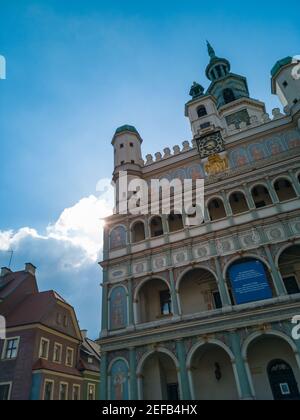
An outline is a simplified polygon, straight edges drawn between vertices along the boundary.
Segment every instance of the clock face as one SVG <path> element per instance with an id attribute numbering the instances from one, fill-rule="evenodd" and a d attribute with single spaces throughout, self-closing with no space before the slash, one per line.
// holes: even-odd
<path id="1" fill-rule="evenodd" d="M 205 146 L 204 146 L 206 150 L 211 151 L 217 146 L 217 141 L 213 139 L 210 139 L 206 141 Z"/>
<path id="2" fill-rule="evenodd" d="M 211 155 L 212 154 L 216 154 L 221 152 L 225 150 L 224 142 L 222 137 L 221 132 L 215 132 L 206 136 L 196 139 L 196 140 L 198 147 L 200 156 L 202 159 L 207 157 Z"/>

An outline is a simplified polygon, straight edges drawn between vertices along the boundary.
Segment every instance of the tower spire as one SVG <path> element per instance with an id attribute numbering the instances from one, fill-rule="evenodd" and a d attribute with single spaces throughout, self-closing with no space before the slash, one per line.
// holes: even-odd
<path id="1" fill-rule="evenodd" d="M 207 43 L 208 53 L 211 59 L 215 58 L 216 56 L 215 51 L 211 44 L 210 44 L 208 40 Z"/>

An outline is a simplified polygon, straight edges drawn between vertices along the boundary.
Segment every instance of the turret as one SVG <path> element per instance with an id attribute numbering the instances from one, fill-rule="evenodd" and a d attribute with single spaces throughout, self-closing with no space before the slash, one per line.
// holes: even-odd
<path id="1" fill-rule="evenodd" d="M 126 171 L 130 174 L 135 174 L 138 176 L 144 163 L 142 158 L 141 145 L 143 141 L 135 127 L 128 125 L 124 125 L 116 130 L 115 134 L 112 141 L 112 144 L 114 148 L 114 179 L 118 178 L 118 173 L 121 171 Z"/>
<path id="2" fill-rule="evenodd" d="M 283 107 L 287 107 L 291 110 L 300 103 L 300 59 L 290 57 L 286 57 L 275 64 L 271 72 L 272 80 L 272 93 L 277 95 L 282 103 Z"/>

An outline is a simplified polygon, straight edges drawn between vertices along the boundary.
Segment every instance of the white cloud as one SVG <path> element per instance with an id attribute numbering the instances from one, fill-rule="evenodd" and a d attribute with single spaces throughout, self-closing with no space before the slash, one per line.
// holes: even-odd
<path id="1" fill-rule="evenodd" d="M 2 265 L 7 265 L 7 251 L 14 250 L 13 265 L 14 270 L 20 270 L 25 262 L 31 262 L 38 267 L 37 277 L 40 290 L 57 290 L 69 303 L 75 307 L 82 328 L 88 328 L 95 338 L 100 328 L 100 291 L 99 287 L 101 272 L 96 262 L 100 259 L 103 243 L 103 218 L 111 214 L 111 192 L 101 191 L 100 196 L 91 195 L 82 199 L 73 206 L 64 210 L 56 222 L 46 227 L 45 234 L 41 234 L 35 228 L 25 227 L 18 230 L 0 231 L 0 254 Z"/>

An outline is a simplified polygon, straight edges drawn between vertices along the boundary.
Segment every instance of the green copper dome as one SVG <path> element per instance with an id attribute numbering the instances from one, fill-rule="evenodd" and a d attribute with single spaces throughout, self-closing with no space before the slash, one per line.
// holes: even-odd
<path id="1" fill-rule="evenodd" d="M 137 130 L 134 126 L 128 125 L 124 125 L 120 127 L 116 130 L 116 134 L 120 134 L 120 133 L 128 131 L 131 132 L 138 134 L 139 134 Z"/>
<path id="2" fill-rule="evenodd" d="M 207 67 L 206 70 L 206 75 L 209 80 L 214 81 L 226 76 L 230 73 L 231 66 L 229 61 L 226 59 L 217 57 L 215 53 L 215 51 L 209 42 L 207 40 L 207 45 L 208 53 L 210 57 L 210 62 Z"/>
<path id="3" fill-rule="evenodd" d="M 276 62 L 276 63 L 272 69 L 271 72 L 272 77 L 275 77 L 282 67 L 286 67 L 284 66 L 291 64 L 293 60 L 293 58 L 289 56 L 289 57 L 284 58 Z"/>

